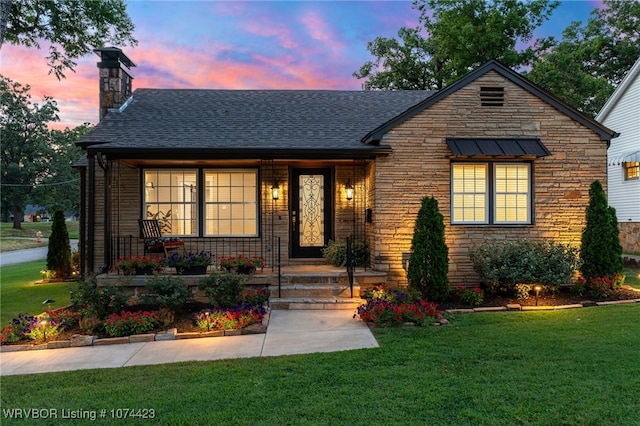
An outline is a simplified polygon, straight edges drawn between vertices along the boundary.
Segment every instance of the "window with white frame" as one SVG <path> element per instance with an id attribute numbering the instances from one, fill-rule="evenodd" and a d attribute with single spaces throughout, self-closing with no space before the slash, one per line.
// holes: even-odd
<path id="1" fill-rule="evenodd" d="M 452 190 L 451 219 L 453 224 L 527 224 L 531 223 L 532 198 L 531 193 L 531 165 L 527 163 L 469 163 L 452 163 Z"/>
<path id="2" fill-rule="evenodd" d="M 212 236 L 258 236 L 258 179 L 257 170 L 244 170 L 212 169 L 204 171 L 205 199 L 205 235 Z"/>
<path id="3" fill-rule="evenodd" d="M 625 180 L 630 180 L 639 179 L 640 177 L 640 162 L 625 162 L 624 164 L 623 162 Z"/>
<path id="4" fill-rule="evenodd" d="M 157 219 L 162 229 L 163 234 L 179 236 L 197 235 L 197 210 L 198 188 L 197 169 L 146 169 L 144 173 L 144 208 L 146 219 Z"/>

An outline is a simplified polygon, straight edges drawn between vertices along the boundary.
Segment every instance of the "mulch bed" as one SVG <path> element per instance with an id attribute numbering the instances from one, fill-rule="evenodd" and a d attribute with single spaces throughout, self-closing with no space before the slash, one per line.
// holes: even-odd
<path id="1" fill-rule="evenodd" d="M 591 298 L 587 295 L 579 296 L 572 294 L 568 288 L 562 288 L 557 292 L 553 294 L 540 294 L 537 302 L 538 306 L 558 306 L 580 304 L 587 302 L 597 302 L 627 300 L 633 300 L 640 299 L 640 290 L 635 290 L 627 285 L 622 288 L 614 290 L 608 297 L 600 299 L 595 299 Z M 519 299 L 501 296 L 485 296 L 484 302 L 477 306 L 471 306 L 455 300 L 448 302 L 438 304 L 439 310 L 454 309 L 468 309 L 476 307 L 495 307 L 506 306 L 509 304 L 518 304 L 522 306 L 536 306 L 536 299 L 535 295 L 530 295 L 528 299 Z"/>

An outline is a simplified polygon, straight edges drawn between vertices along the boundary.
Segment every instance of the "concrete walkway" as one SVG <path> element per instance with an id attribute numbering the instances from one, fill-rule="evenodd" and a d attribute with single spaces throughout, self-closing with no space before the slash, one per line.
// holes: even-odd
<path id="1" fill-rule="evenodd" d="M 353 312 L 349 310 L 273 310 L 270 315 L 269 323 L 266 334 L 219 337 L 113 345 L 11 352 L 0 352 L 0 375 L 13 375 L 100 368 L 114 368 L 140 365 L 161 364 L 186 361 L 206 361 L 233 358 L 242 358 L 338 351 L 379 347 L 368 327 L 360 321 L 352 318 Z"/>

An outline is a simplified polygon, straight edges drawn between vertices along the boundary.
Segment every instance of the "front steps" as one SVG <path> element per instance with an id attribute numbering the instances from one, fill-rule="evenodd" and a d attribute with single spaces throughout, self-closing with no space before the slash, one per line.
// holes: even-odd
<path id="1" fill-rule="evenodd" d="M 347 272 L 304 273 L 282 274 L 280 289 L 276 283 L 269 286 L 270 294 L 270 303 L 271 309 L 294 310 L 337 310 L 354 310 L 365 302 L 360 297 L 362 284 L 363 288 L 386 282 L 386 275 L 370 271 L 366 272 L 359 272 L 354 275 L 353 295 L 350 287 Z"/>

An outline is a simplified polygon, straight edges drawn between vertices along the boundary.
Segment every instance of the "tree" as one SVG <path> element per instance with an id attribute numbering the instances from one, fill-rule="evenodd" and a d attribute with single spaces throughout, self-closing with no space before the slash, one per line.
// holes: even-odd
<path id="1" fill-rule="evenodd" d="M 79 208 L 78 203 L 80 198 L 78 172 L 72 168 L 83 154 L 82 149 L 75 145 L 79 139 L 90 130 L 90 124 L 86 123 L 73 129 L 55 130 L 50 130 L 50 146 L 53 153 L 46 171 L 46 175 L 34 189 L 31 196 L 31 203 L 39 205 L 51 212 L 60 209 L 64 211 L 70 210 L 77 212 Z"/>
<path id="2" fill-rule="evenodd" d="M 528 77 L 537 84 L 565 100 L 568 104 L 589 115 L 594 116 L 598 113 L 626 73 L 640 56 L 640 0 L 604 0 L 604 8 L 594 10 L 585 26 L 580 22 L 572 22 L 563 32 L 562 41 L 547 40 L 546 46 L 538 46 L 540 56 L 534 63 Z"/>
<path id="3" fill-rule="evenodd" d="M 54 271 L 56 278 L 67 278 L 71 276 L 72 271 L 71 252 L 68 232 L 66 226 L 64 214 L 62 210 L 56 210 L 53 216 L 52 231 L 49 240 L 47 258 L 47 270 Z"/>
<path id="4" fill-rule="evenodd" d="M 507 66 L 514 68 L 529 65 L 535 56 L 533 47 L 516 48 L 525 44 L 533 38 L 533 31 L 546 20 L 559 3 L 549 0 L 534 0 L 526 2 L 515 0 L 416 0 L 413 6 L 421 11 L 420 21 L 428 38 L 423 38 L 418 29 L 401 28 L 398 34 L 402 40 L 379 38 L 368 44 L 368 50 L 377 59 L 366 63 L 355 73 L 355 77 L 368 79 L 364 84 L 365 89 L 385 89 L 389 90 L 401 88 L 422 89 L 441 89 L 490 59 L 497 59 Z M 407 87 L 407 82 L 412 82 L 411 86 Z"/>
<path id="5" fill-rule="evenodd" d="M 438 61 L 432 57 L 430 48 L 427 40 L 421 36 L 419 28 L 412 29 L 403 27 L 398 31 L 399 40 L 392 38 L 377 37 L 373 42 L 368 43 L 368 50 L 377 59 L 365 63 L 353 76 L 359 79 L 368 79 L 362 84 L 365 90 L 379 89 L 384 90 L 416 90 L 439 89 L 443 87 L 443 80 L 438 78 Z"/>
<path id="6" fill-rule="evenodd" d="M 432 301 L 445 301 L 449 295 L 448 274 L 448 248 L 445 241 L 443 215 L 439 212 L 437 199 L 431 197 L 423 197 L 422 204 L 417 216 L 409 260 L 408 277 L 410 287 L 420 292 L 423 298 Z"/>
<path id="7" fill-rule="evenodd" d="M 24 203 L 32 192 L 36 184 L 46 178 L 47 164 L 52 156 L 53 152 L 49 143 L 49 131 L 46 123 L 58 120 L 56 103 L 52 98 L 45 96 L 43 104 L 32 103 L 28 85 L 24 86 L 0 75 L 0 127 L 2 131 L 1 182 L 2 188 L 1 195 L 3 210 L 13 212 L 13 227 L 21 230 L 21 221 Z"/>
<path id="8" fill-rule="evenodd" d="M 74 60 L 90 52 L 93 48 L 102 47 L 108 43 L 119 46 L 128 44 L 134 46 L 138 43 L 132 34 L 135 27 L 126 12 L 126 4 L 124 0 L 105 0 L 95 1 L 73 0 L 1 0 L 0 5 L 0 49 L 5 42 L 40 49 L 42 40 L 49 42 L 48 66 L 58 79 L 64 78 L 64 70 L 74 70 L 76 64 Z"/>
<path id="9" fill-rule="evenodd" d="M 589 204 L 586 210 L 586 225 L 583 231 L 580 252 L 582 263 L 580 270 L 586 280 L 599 277 L 613 277 L 622 273 L 623 269 L 622 258 L 622 248 L 619 241 L 619 229 L 615 209 L 608 206 L 607 198 L 601 183 L 597 180 L 591 184 L 589 192 Z"/>

